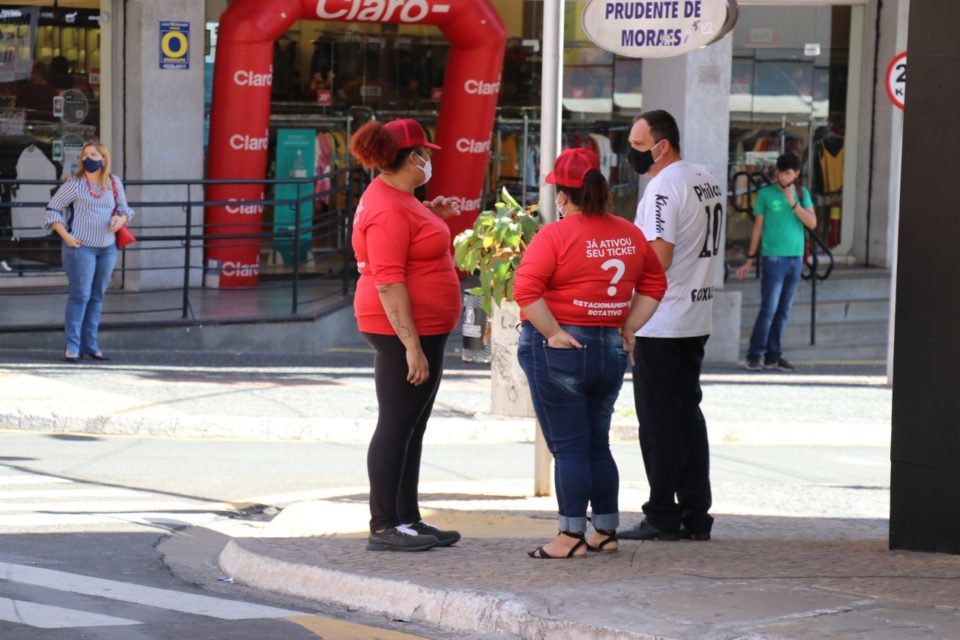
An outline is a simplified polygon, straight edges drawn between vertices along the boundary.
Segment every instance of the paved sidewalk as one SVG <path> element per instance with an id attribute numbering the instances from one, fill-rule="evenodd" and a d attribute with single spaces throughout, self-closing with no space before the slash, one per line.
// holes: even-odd
<path id="1" fill-rule="evenodd" d="M 236 580 L 268 590 L 436 626 L 467 635 L 533 639 L 611 638 L 728 639 L 911 639 L 960 637 L 960 557 L 887 550 L 887 521 L 878 519 L 800 518 L 718 514 L 712 542 L 621 542 L 621 552 L 567 561 L 536 561 L 524 552 L 550 539 L 556 532 L 554 499 L 526 497 L 524 486 L 485 484 L 424 488 L 425 518 L 434 525 L 460 529 L 465 538 L 455 547 L 410 554 L 365 551 L 367 512 L 365 489 L 333 491 L 324 499 L 291 506 L 269 523 L 223 522 L 221 530 L 232 538 L 219 557 L 221 570 Z M 621 503 L 638 505 L 643 496 L 626 494 Z M 625 526 L 640 520 L 636 511 L 624 514 Z"/>
<path id="2" fill-rule="evenodd" d="M 768 515 L 719 514 L 712 542 L 623 542 L 621 553 L 568 561 L 535 561 L 524 554 L 556 533 L 555 499 L 528 497 L 529 481 L 427 485 L 421 488 L 427 518 L 436 525 L 460 529 L 466 537 L 457 546 L 414 555 L 366 552 L 366 487 L 331 490 L 313 501 L 291 504 L 270 522 L 236 518 L 216 525 L 231 538 L 218 559 L 222 571 L 234 579 L 264 589 L 429 624 L 469 636 L 547 640 L 582 638 L 670 638 L 674 639 L 819 638 L 862 639 L 960 638 L 960 557 L 888 551 L 886 520 L 873 518 L 788 517 L 789 505 Z M 352 347 L 317 356 L 257 356 L 163 352 L 115 353 L 112 364 L 67 365 L 50 353 L 0 353 L 0 428 L 184 437 L 316 439 L 337 442 L 367 442 L 376 418 L 369 352 Z M 885 446 L 889 443 L 890 393 L 880 372 L 839 367 L 803 368 L 795 374 L 752 374 L 730 367 L 708 368 L 704 376 L 704 408 L 713 441 L 727 443 Z M 464 365 L 452 354 L 426 439 L 432 443 L 530 441 L 534 435 L 532 419 L 505 419 L 489 415 L 489 375 L 486 367 Z M 636 421 L 629 382 L 616 405 L 614 439 L 635 442 Z M 637 521 L 644 496 L 626 487 L 621 496 L 625 527 Z"/>
<path id="3" fill-rule="evenodd" d="M 372 372 L 372 355 L 364 346 L 331 350 L 318 356 L 294 355 L 266 356 L 177 352 L 114 352 L 111 363 L 68 365 L 54 352 L 0 352 L 0 428 L 139 436 L 306 440 L 366 444 L 375 428 L 377 412 Z M 877 367 L 803 367 L 796 373 L 749 373 L 734 367 L 709 367 L 704 373 L 704 409 L 713 443 L 790 444 L 884 446 L 889 445 L 891 393 Z M 535 422 L 528 418 L 506 418 L 490 414 L 489 365 L 467 365 L 451 352 L 426 437 L 429 443 L 532 442 Z M 629 373 L 614 412 L 612 436 L 614 442 L 635 442 L 637 425 Z"/>

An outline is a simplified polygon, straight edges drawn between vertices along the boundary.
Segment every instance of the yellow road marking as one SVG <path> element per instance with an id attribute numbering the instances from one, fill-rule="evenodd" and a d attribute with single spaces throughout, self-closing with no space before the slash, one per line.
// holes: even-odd
<path id="1" fill-rule="evenodd" d="M 425 640 L 421 637 L 395 631 L 382 629 L 319 616 L 299 616 L 286 619 L 315 634 L 324 640 Z"/>

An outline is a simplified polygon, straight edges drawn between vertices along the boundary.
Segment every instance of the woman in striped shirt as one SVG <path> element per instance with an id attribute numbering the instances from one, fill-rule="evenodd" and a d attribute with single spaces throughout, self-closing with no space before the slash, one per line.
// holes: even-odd
<path id="1" fill-rule="evenodd" d="M 69 293 L 65 315 L 65 360 L 75 364 L 84 355 L 96 360 L 110 360 L 100 349 L 97 338 L 104 297 L 117 257 L 115 233 L 133 217 L 133 212 L 128 205 L 123 187 L 119 179 L 109 173 L 110 161 L 108 150 L 98 142 L 87 142 L 81 151 L 80 158 L 81 165 L 76 174 L 65 181 L 48 203 L 44 220 L 45 228 L 54 230 L 63 239 L 62 262 L 69 282 Z"/>

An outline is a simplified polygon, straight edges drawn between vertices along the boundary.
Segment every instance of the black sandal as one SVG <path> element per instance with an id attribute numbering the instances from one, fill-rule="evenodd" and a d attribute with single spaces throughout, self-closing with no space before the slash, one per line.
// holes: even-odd
<path id="1" fill-rule="evenodd" d="M 589 550 L 589 545 L 586 543 L 585 534 L 568 532 L 557 532 L 565 536 L 579 540 L 569 551 L 565 556 L 551 556 L 544 550 L 544 546 L 540 546 L 533 550 L 528 552 L 529 557 L 536 559 L 560 559 L 581 558 L 586 557 L 586 554 L 578 556 L 575 554 L 578 549 L 586 545 Z"/>
<path id="2" fill-rule="evenodd" d="M 598 533 L 607 537 L 595 546 L 586 543 L 588 552 L 613 553 L 619 551 L 619 547 L 611 549 L 604 549 L 607 545 L 614 542 L 618 542 L 618 538 L 615 530 L 607 530 L 595 529 L 597 533 Z"/>

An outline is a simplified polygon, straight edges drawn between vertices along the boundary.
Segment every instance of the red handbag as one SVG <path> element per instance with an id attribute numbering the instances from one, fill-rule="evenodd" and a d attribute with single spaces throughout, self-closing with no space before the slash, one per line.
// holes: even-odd
<path id="1" fill-rule="evenodd" d="M 134 243 L 137 240 L 133 233 L 124 225 L 118 229 L 115 235 L 116 237 L 116 247 L 121 250 L 130 244 Z"/>
<path id="2" fill-rule="evenodd" d="M 126 225 L 124 225 L 118 229 L 115 235 L 116 245 L 120 251 L 137 240 L 135 236 Z M 115 212 L 119 205 L 118 191 L 113 175 L 110 176 L 111 185 L 115 201 Z"/>

